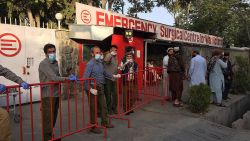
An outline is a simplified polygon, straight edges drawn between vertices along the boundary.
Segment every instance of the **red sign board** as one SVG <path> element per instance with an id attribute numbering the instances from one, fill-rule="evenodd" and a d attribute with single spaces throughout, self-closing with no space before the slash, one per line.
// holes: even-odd
<path id="1" fill-rule="evenodd" d="M 217 47 L 222 47 L 223 43 L 223 39 L 222 38 L 210 35 L 192 31 L 190 31 L 162 24 L 146 20 L 138 19 L 119 14 L 117 13 L 94 7 L 93 7 L 79 3 L 76 3 L 76 16 L 77 24 L 84 25 L 93 25 L 102 26 L 115 27 L 119 27 L 127 29 L 137 30 L 147 32 L 156 33 L 156 38 L 162 40 L 179 42 L 195 44 L 205 45 Z"/>

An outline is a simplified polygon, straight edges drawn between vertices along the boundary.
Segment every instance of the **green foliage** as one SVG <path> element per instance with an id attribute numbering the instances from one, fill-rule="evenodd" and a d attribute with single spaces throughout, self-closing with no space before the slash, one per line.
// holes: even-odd
<path id="1" fill-rule="evenodd" d="M 61 12 L 64 16 L 63 23 L 74 23 L 75 17 L 75 2 L 78 2 L 87 4 L 87 0 L 9 0 L 5 2 L 0 2 L 0 17 L 4 17 L 8 16 L 8 17 L 20 19 L 24 22 L 24 19 L 34 20 L 35 18 L 39 18 L 37 19 L 36 19 L 37 25 L 41 21 L 46 23 L 47 22 L 51 23 L 55 25 L 56 25 L 57 21 L 55 18 L 55 14 L 59 12 Z M 93 0 L 91 1 L 93 5 L 93 6 L 100 5 L 100 0 Z M 36 26 L 40 26 L 42 25 L 38 25 Z M 66 24 L 63 25 L 66 26 Z"/>
<path id="2" fill-rule="evenodd" d="M 113 5 L 113 6 L 112 10 L 118 13 L 122 12 L 120 13 L 124 14 L 124 8 L 125 4 L 124 0 L 114 0 Z"/>
<path id="3" fill-rule="evenodd" d="M 191 111 L 192 109 L 192 112 L 198 113 L 202 112 L 206 112 L 207 108 L 208 109 L 210 102 L 210 97 L 212 93 L 210 88 L 209 86 L 204 84 L 199 84 L 201 85 L 196 85 L 191 87 L 188 92 L 189 92 L 190 97 L 189 102 L 190 106 L 189 104 Z"/>
<path id="4" fill-rule="evenodd" d="M 237 71 L 235 72 L 233 82 L 234 80 L 234 91 L 235 93 L 239 93 L 244 94 L 246 91 L 250 91 L 250 68 L 249 64 L 250 65 L 247 59 L 248 58 L 245 58 L 241 56 L 237 56 L 236 59 L 237 67 Z"/>
<path id="5" fill-rule="evenodd" d="M 134 17 L 138 17 L 137 14 L 138 13 L 145 13 L 152 12 L 152 10 L 156 5 L 158 2 L 159 1 L 151 0 L 128 0 L 128 1 L 132 6 L 128 8 L 128 10 L 127 14 L 130 16 Z"/>
<path id="6" fill-rule="evenodd" d="M 189 15 L 187 15 L 187 22 L 185 22 L 180 26 L 187 29 L 208 34 L 224 37 L 224 45 L 241 46 L 250 46 L 250 16 L 249 18 L 250 10 L 250 1 L 238 0 L 205 0 L 203 1 L 195 1 L 192 3 L 192 7 Z"/>

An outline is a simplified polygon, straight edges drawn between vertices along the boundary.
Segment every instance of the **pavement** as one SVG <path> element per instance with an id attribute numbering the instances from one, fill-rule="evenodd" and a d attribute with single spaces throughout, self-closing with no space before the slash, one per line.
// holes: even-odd
<path id="1" fill-rule="evenodd" d="M 107 129 L 107 141 L 250 141 L 250 131 L 246 131 L 233 129 L 222 125 L 211 122 L 205 119 L 205 115 L 201 114 L 197 114 L 191 113 L 186 104 L 184 107 L 178 108 L 172 106 L 172 103 L 168 102 L 161 106 L 161 102 L 156 100 L 147 105 L 142 108 L 134 111 L 135 113 L 123 117 L 130 119 L 131 123 L 131 127 L 128 129 L 127 122 L 122 120 L 116 119 L 111 120 L 113 125 L 115 125 L 115 128 Z M 104 135 L 102 134 L 97 135 L 92 133 L 87 130 L 69 136 L 62 140 L 69 141 L 104 141 Z M 31 140 L 31 132 L 30 127 L 31 125 L 28 121 L 30 120 L 28 111 L 29 107 L 28 105 L 25 105 L 23 110 L 24 116 L 22 121 L 23 131 L 23 140 L 27 141 Z M 33 104 L 34 110 L 33 109 L 34 121 L 34 136 L 36 141 L 41 139 L 41 125 L 39 124 L 40 118 L 39 103 L 35 103 L 37 104 Z M 12 122 L 13 136 L 13 140 L 15 141 L 20 139 L 20 123 L 16 123 Z M 67 133 L 67 121 L 63 120 L 62 119 L 63 127 L 66 127 L 62 130 Z M 75 117 L 72 116 L 70 121 L 72 125 L 71 128 L 75 128 Z M 211 106 L 208 112 L 215 110 L 220 107 Z M 66 109 L 62 111 L 62 117 L 67 117 Z M 67 101 L 63 101 L 62 108 L 67 105 Z M 80 114 L 80 112 L 72 110 L 71 112 L 73 116 L 76 112 Z M 60 120 L 57 118 L 57 127 Z M 59 132 L 58 127 L 56 131 L 57 135 Z M 84 123 L 78 122 L 79 126 Z"/>

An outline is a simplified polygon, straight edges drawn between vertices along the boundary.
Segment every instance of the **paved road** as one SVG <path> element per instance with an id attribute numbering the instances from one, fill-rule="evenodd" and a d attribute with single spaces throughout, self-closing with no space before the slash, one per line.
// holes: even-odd
<path id="1" fill-rule="evenodd" d="M 127 122 L 121 120 L 113 119 L 112 122 L 115 126 L 115 128 L 107 130 L 108 138 L 107 136 L 107 141 L 250 141 L 250 132 L 244 131 L 239 131 L 223 126 L 213 123 L 204 119 L 202 115 L 197 114 L 193 114 L 185 107 L 181 108 L 177 108 L 173 107 L 171 103 L 167 102 L 164 106 L 160 105 L 160 101 L 154 101 L 142 109 L 134 111 L 136 112 L 124 118 L 130 118 L 131 124 L 131 128 L 127 128 Z M 62 140 L 69 141 L 104 141 L 103 134 L 97 135 L 91 133 L 85 130 L 83 132 L 75 134 Z M 37 140 L 41 140 L 41 126 L 38 121 L 41 121 L 39 111 L 39 104 L 34 104 L 35 138 Z M 29 117 L 27 112 L 23 120 L 24 136 L 24 140 L 27 141 L 31 140 Z M 14 141 L 18 140 L 19 136 L 19 124 L 13 123 Z M 67 121 L 63 120 L 63 126 L 65 129 L 65 133 L 67 130 Z M 72 128 L 74 129 L 75 117 L 71 117 Z M 68 115 L 64 112 L 68 110 L 64 110 L 62 115 L 65 117 Z M 58 128 L 55 132 L 59 133 Z M 66 106 L 65 100 L 63 106 Z M 28 106 L 25 106 L 25 107 L 27 111 Z M 73 109 L 71 113 L 74 113 Z M 79 123 L 80 126 L 83 123 Z"/>

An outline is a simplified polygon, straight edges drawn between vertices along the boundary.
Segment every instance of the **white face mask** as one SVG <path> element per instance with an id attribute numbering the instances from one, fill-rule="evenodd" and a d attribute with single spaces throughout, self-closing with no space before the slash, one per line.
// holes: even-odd
<path id="1" fill-rule="evenodd" d="M 99 60 L 101 57 L 101 55 L 99 54 L 95 54 L 95 60 Z"/>
<path id="2" fill-rule="evenodd" d="M 111 55 L 115 56 L 117 53 L 118 52 L 113 51 L 112 50 Z"/>
<path id="3" fill-rule="evenodd" d="M 133 62 L 133 59 L 127 59 L 127 62 Z"/>
<path id="4" fill-rule="evenodd" d="M 102 54 L 100 57 L 101 61 L 104 57 Z"/>

